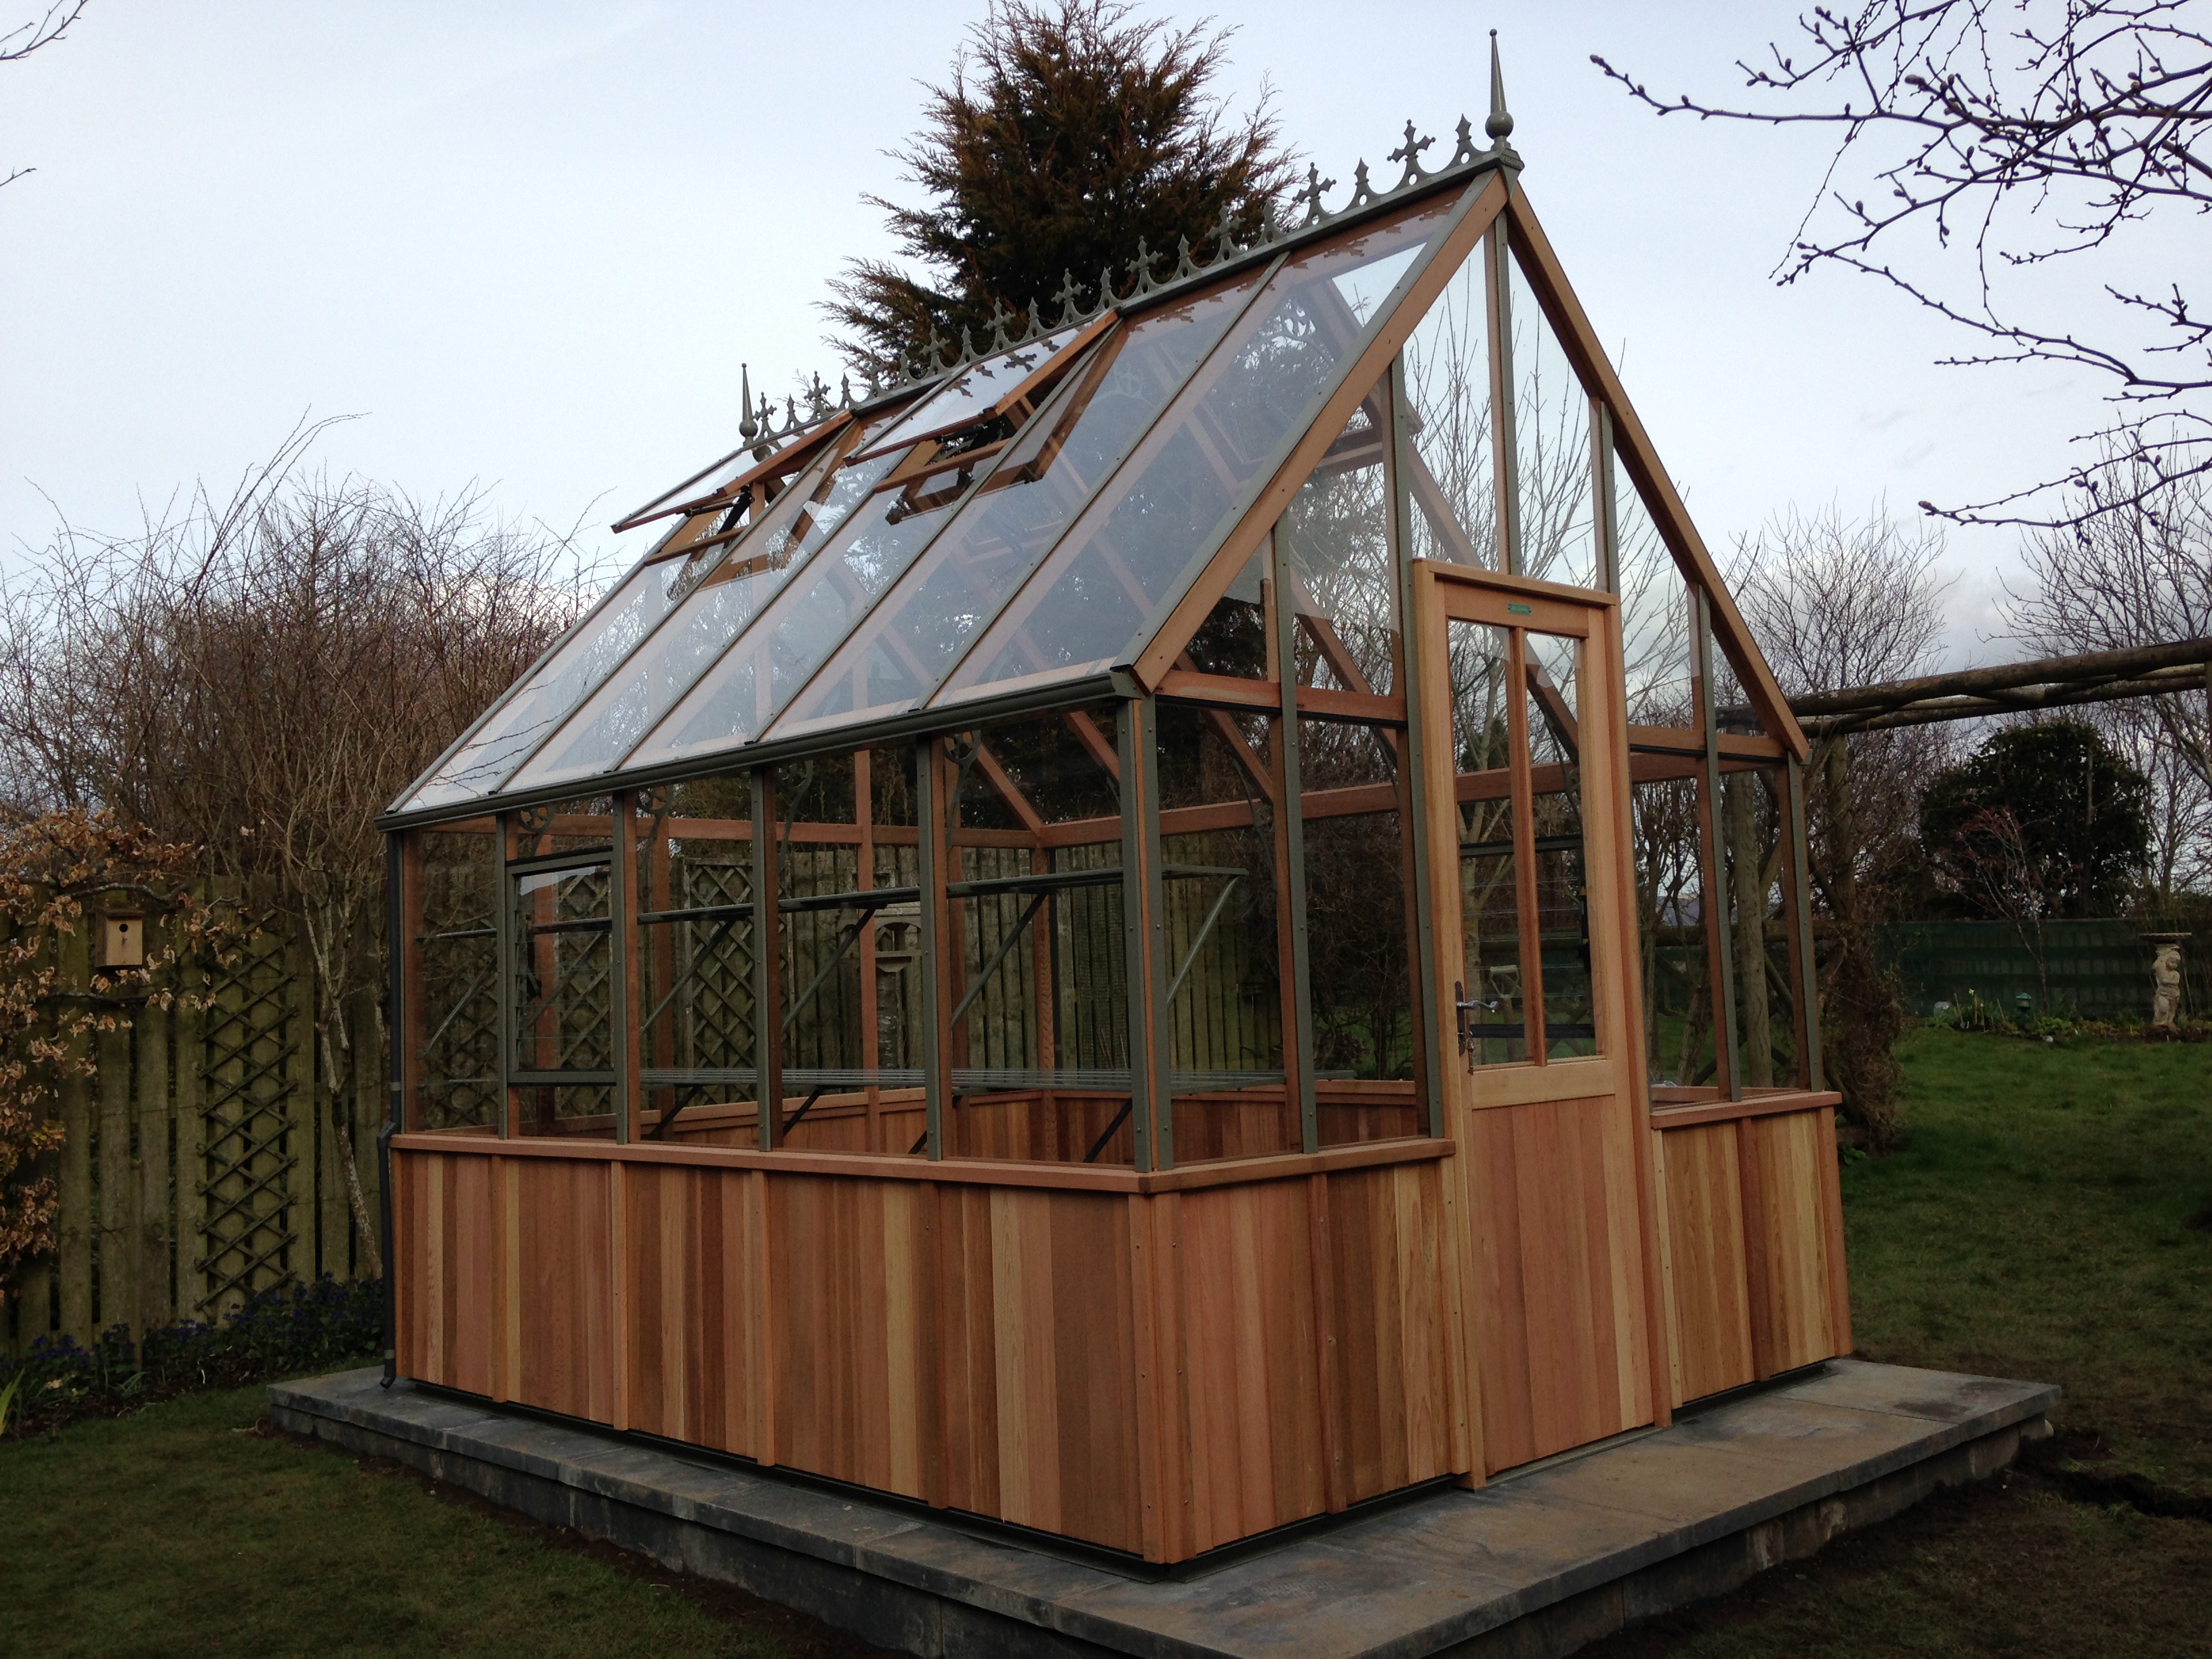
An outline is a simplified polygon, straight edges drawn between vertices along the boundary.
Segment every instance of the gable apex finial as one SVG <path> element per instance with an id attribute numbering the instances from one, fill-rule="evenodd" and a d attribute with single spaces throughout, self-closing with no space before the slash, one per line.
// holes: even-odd
<path id="1" fill-rule="evenodd" d="M 740 404 L 743 413 L 738 429 L 740 436 L 749 446 L 761 430 L 755 420 L 752 409 L 749 381 L 749 366 L 741 363 L 741 387 Z"/>
<path id="2" fill-rule="evenodd" d="M 1491 32 L 1491 110 L 1485 126 L 1486 132 L 1498 147 L 1504 147 L 1514 128 L 1514 120 L 1507 108 L 1496 30 Z"/>

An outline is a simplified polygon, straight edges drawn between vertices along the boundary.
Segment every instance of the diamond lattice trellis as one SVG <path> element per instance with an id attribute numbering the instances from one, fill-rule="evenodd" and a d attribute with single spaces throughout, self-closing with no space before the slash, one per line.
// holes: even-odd
<path id="1" fill-rule="evenodd" d="M 205 1273 L 205 1308 L 216 1309 L 291 1277 L 297 1236 L 292 1176 L 308 1148 L 298 1144 L 306 1126 L 294 1121 L 292 1105 L 308 1021 L 298 1001 L 303 986 L 278 935 L 257 935 L 219 981 L 204 1018 L 202 1064 L 205 1123 L 199 1191 L 204 1206 L 198 1271 Z"/>

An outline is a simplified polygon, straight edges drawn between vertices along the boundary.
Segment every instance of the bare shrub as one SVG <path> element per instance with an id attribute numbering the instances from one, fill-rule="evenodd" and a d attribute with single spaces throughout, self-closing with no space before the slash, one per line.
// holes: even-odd
<path id="1" fill-rule="evenodd" d="M 381 1017 L 385 855 L 372 821 L 575 617 L 582 593 L 566 537 L 490 520 L 480 491 L 428 502 L 362 479 L 301 474 L 296 465 L 315 432 L 306 429 L 220 503 L 205 493 L 124 538 L 63 527 L 29 580 L 0 592 L 0 786 L 18 809 L 102 808 L 165 839 L 197 845 L 205 873 L 240 884 L 262 904 L 298 919 L 313 960 L 319 1088 L 352 1170 L 349 1115 L 360 1068 L 380 1057 L 356 1053 L 356 1025 Z M 357 1188 L 351 1196 L 365 1263 L 377 1261 L 374 1230 Z"/>

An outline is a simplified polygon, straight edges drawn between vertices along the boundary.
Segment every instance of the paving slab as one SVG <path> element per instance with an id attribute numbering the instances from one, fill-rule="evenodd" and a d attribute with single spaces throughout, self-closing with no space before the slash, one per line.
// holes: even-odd
<path id="1" fill-rule="evenodd" d="M 1629 1621 L 1729 1589 L 1776 1562 L 1808 1553 L 1837 1532 L 1891 1515 L 1940 1486 L 1986 1476 L 2009 1462 L 2060 1397 L 2056 1387 L 1844 1360 L 1691 1412 L 1664 1430 L 1643 1431 L 1468 1491 L 1434 1490 L 1162 1576 L 1141 1565 L 1050 1548 L 993 1528 L 653 1442 L 414 1387 L 363 1370 L 270 1389 L 279 1426 L 404 1462 L 533 1515 L 792 1605 L 885 1645 L 921 1655 L 1297 1656 L 1297 1659 L 1417 1659 L 1446 1654 L 1561 1655 Z"/>

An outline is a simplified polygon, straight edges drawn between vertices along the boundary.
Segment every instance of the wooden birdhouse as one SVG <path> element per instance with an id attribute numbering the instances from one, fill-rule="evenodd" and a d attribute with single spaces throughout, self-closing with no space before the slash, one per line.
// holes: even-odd
<path id="1" fill-rule="evenodd" d="M 145 966 L 144 917 L 142 911 L 117 909 L 103 912 L 100 917 L 96 936 L 97 965 L 106 969 L 137 969 Z"/>

